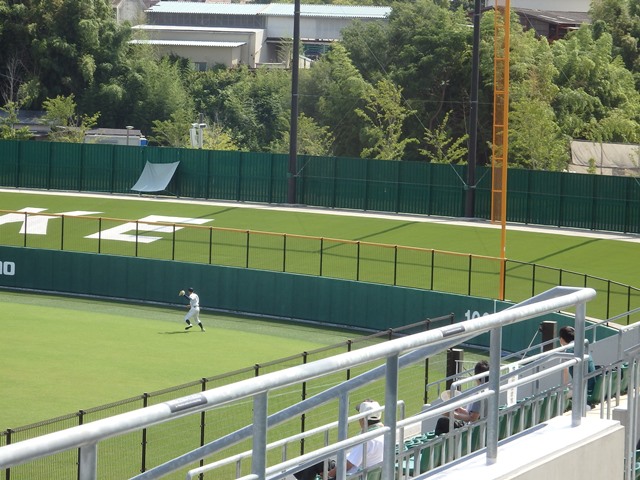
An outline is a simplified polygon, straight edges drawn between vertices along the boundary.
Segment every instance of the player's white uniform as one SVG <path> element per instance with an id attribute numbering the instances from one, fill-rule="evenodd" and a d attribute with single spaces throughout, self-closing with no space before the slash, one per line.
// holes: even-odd
<path id="1" fill-rule="evenodd" d="M 190 308 L 188 312 L 185 317 L 185 321 L 189 321 L 191 318 L 195 318 L 196 322 L 200 324 L 199 315 L 200 310 L 199 303 L 199 296 L 195 292 L 191 292 L 189 295 L 185 295 L 189 300 L 190 304 Z"/>

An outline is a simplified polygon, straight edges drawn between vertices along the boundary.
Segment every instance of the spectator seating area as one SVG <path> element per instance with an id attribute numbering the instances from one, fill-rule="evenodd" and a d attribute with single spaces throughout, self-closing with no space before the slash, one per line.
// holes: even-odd
<path id="1" fill-rule="evenodd" d="M 402 447 L 396 445 L 397 471 L 401 472 L 400 478 L 407 479 L 431 470 L 480 449 L 485 446 L 486 420 L 479 421 L 453 430 L 452 432 L 437 436 L 434 431 L 424 432 L 405 440 Z M 498 439 L 502 440 L 571 410 L 571 400 L 568 389 L 563 386 L 558 386 L 521 399 L 512 405 L 504 405 L 499 408 L 499 418 Z M 596 378 L 593 390 L 587 397 L 587 404 L 589 409 L 606 408 L 606 404 L 618 396 L 626 394 L 629 382 L 628 364 L 620 362 L 610 366 L 598 366 L 592 375 Z M 636 479 L 640 479 L 640 449 L 636 454 Z"/>

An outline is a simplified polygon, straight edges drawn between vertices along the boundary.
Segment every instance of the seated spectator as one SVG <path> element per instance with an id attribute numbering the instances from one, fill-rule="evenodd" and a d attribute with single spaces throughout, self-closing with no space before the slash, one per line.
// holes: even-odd
<path id="1" fill-rule="evenodd" d="M 459 428 L 469 423 L 475 422 L 481 417 L 483 401 L 481 400 L 477 400 L 470 404 L 465 408 L 461 407 L 457 408 L 452 412 L 454 421 L 454 428 Z M 435 431 L 435 435 L 441 435 L 449 432 L 450 422 L 449 413 L 446 413 L 445 415 L 439 418 L 436 424 Z M 474 368 L 474 376 L 489 371 L 489 363 L 485 360 L 477 362 Z M 488 376 L 477 380 L 479 385 L 487 381 L 488 380 Z"/>
<path id="2" fill-rule="evenodd" d="M 559 331 L 559 342 L 562 347 L 575 341 L 575 329 L 570 326 L 564 326 Z M 563 383 L 568 384 L 573 376 L 573 367 L 563 370 Z M 587 395 L 590 395 L 593 391 L 595 384 L 596 378 L 593 376 L 587 380 Z M 587 373 L 589 374 L 595 372 L 595 365 L 590 354 L 587 361 Z M 565 351 L 569 353 L 574 353 L 574 347 L 570 347 Z"/>
<path id="3" fill-rule="evenodd" d="M 382 462 L 384 447 L 384 435 L 379 436 L 369 440 L 362 445 L 355 446 L 347 452 L 346 456 L 347 470 L 347 474 L 353 474 L 364 468 L 375 465 Z M 363 433 L 384 427 L 381 421 L 381 412 L 377 411 L 365 417 L 359 419 L 360 426 Z M 317 475 L 322 475 L 324 470 L 324 461 L 293 474 L 297 480 L 314 480 Z M 364 413 L 368 411 L 379 410 L 381 407 L 378 402 L 371 400 L 365 400 L 356 407 L 357 412 Z M 327 473 L 327 478 L 335 478 L 336 474 L 336 470 L 335 461 L 330 461 L 330 468 Z M 366 457 L 364 448 L 366 445 Z"/>

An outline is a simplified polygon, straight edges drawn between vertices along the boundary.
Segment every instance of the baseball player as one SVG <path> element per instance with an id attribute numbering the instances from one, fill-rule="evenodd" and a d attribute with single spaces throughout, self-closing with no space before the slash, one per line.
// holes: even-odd
<path id="1" fill-rule="evenodd" d="M 193 288 L 191 286 L 188 290 L 188 294 L 183 290 L 179 291 L 179 296 L 186 298 L 189 302 L 189 310 L 185 317 L 185 321 L 187 325 L 184 330 L 188 330 L 193 327 L 190 320 L 194 318 L 203 333 L 205 330 L 199 318 L 200 307 L 199 306 L 199 296 L 195 293 Z"/>

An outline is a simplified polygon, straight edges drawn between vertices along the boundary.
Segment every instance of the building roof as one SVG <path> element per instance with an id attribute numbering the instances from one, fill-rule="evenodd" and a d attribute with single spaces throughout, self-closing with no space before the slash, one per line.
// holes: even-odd
<path id="1" fill-rule="evenodd" d="M 512 10 L 523 8 L 536 8 L 547 11 L 570 12 L 581 12 L 585 13 L 589 11 L 591 3 L 591 0 L 511 0 L 510 5 Z M 486 7 L 494 8 L 496 3 L 501 6 L 505 5 L 504 0 L 486 0 Z"/>
<path id="2" fill-rule="evenodd" d="M 267 16 L 294 16 L 294 4 L 254 4 L 204 3 L 169 1 L 163 1 L 146 10 L 147 13 L 180 14 L 238 15 Z M 326 5 L 312 5 L 306 4 L 300 6 L 300 15 L 308 17 L 360 18 L 372 18 L 385 19 L 391 12 L 391 7 L 383 6 Z"/>
<path id="3" fill-rule="evenodd" d="M 208 27 L 165 25 L 158 25 L 145 24 L 141 25 L 137 25 L 132 27 L 133 30 L 155 31 L 176 32 L 185 32 L 218 33 L 253 33 L 262 31 L 262 29 L 239 28 L 219 27 Z"/>
<path id="4" fill-rule="evenodd" d="M 535 9 L 517 8 L 512 9 L 518 13 L 521 18 L 529 18 L 546 22 L 544 23 L 559 25 L 580 25 L 584 23 L 592 23 L 589 14 L 585 12 L 568 12 L 548 11 Z"/>
<path id="5" fill-rule="evenodd" d="M 128 136 L 126 135 L 135 136 L 141 136 L 141 130 L 137 129 L 131 129 L 105 128 L 98 128 L 92 129 L 86 132 L 87 135 L 99 135 L 122 136 Z"/>
<path id="6" fill-rule="evenodd" d="M 128 43 L 135 44 L 155 45 L 172 46 L 181 46 L 204 47 L 221 47 L 228 48 L 239 47 L 246 44 L 246 42 L 236 42 L 214 41 L 197 41 L 175 40 L 132 40 Z"/>

